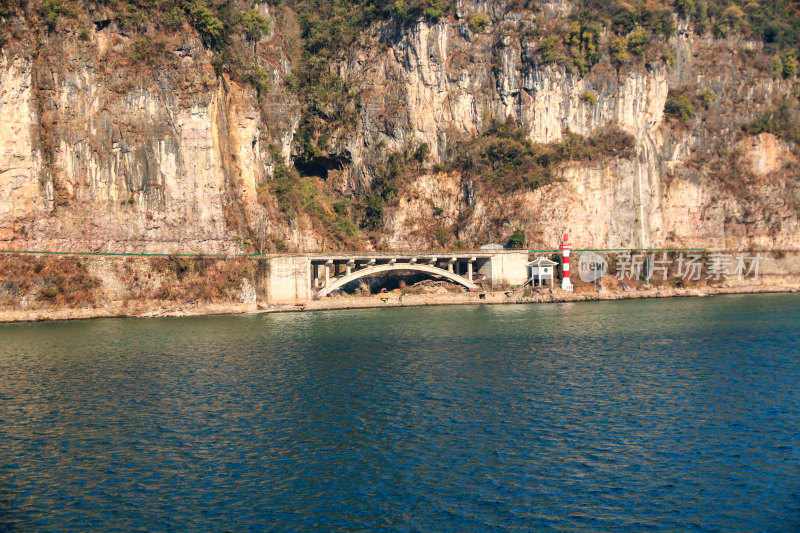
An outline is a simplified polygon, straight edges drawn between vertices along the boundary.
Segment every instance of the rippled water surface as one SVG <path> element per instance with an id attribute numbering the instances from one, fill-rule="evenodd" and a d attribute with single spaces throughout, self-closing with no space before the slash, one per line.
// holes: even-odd
<path id="1" fill-rule="evenodd" d="M 0 531 L 190 530 L 231 531 L 794 531 L 800 524 L 800 295 L 775 295 L 574 304 L 416 308 L 187 319 L 121 319 L 0 325 Z"/>

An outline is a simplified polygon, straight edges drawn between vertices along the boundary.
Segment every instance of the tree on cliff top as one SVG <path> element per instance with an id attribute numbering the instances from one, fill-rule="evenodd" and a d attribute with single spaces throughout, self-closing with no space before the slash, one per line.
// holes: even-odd
<path id="1" fill-rule="evenodd" d="M 251 41 L 257 41 L 269 32 L 270 28 L 270 21 L 265 17 L 254 10 L 250 10 L 243 15 L 242 19 L 242 23 L 247 39 Z"/>
<path id="2" fill-rule="evenodd" d="M 204 1 L 200 0 L 185 0 L 182 5 L 188 14 L 191 22 L 200 35 L 204 43 L 209 46 L 216 46 L 219 42 L 225 28 L 221 20 L 212 13 Z"/>
<path id="3" fill-rule="evenodd" d="M 524 234 L 522 230 L 518 228 L 514 230 L 514 231 L 508 240 L 507 245 L 508 248 L 517 249 L 521 249 L 525 247 L 526 241 Z"/>

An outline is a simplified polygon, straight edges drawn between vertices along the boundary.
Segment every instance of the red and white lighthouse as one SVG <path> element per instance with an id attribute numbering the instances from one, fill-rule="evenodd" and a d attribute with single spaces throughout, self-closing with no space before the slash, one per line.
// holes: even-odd
<path id="1" fill-rule="evenodd" d="M 569 256 L 572 245 L 568 243 L 568 234 L 564 232 L 562 243 L 560 247 L 562 254 L 563 261 L 562 262 L 562 281 L 561 288 L 565 291 L 572 291 L 573 287 L 570 278 L 570 263 Z"/>

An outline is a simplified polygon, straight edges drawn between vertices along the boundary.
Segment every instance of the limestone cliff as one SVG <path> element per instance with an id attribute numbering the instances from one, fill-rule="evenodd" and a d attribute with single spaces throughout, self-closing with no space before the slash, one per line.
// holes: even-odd
<path id="1" fill-rule="evenodd" d="M 524 9 L 513 3 L 459 1 L 452 12 L 437 19 L 376 21 L 333 66 L 352 94 L 357 115 L 353 127 L 335 129 L 324 153 L 303 160 L 299 135 L 303 103 L 289 81 L 298 61 L 288 16 L 265 4 L 257 8 L 266 16 L 280 21 L 251 48 L 256 61 L 269 74 L 270 90 L 261 91 L 214 68 L 214 53 L 188 24 L 157 42 L 164 49 L 147 62 L 136 56 L 140 41 L 101 10 L 78 14 L 74 27 L 86 22 L 88 30 L 35 31 L 31 7 L 7 18 L 13 31 L 0 54 L 0 246 L 5 249 L 206 253 L 342 247 L 424 248 L 502 241 L 516 228 L 523 228 L 531 247 L 553 248 L 561 231 L 570 230 L 578 247 L 621 247 L 800 248 L 800 182 L 795 143 L 769 133 L 749 134 L 741 126 L 770 111 L 781 98 L 794 98 L 796 81 L 770 75 L 759 42 L 692 32 L 687 21 L 676 16 L 677 33 L 652 44 L 640 60 L 615 65 L 607 51 L 585 75 L 569 65 L 541 60 L 541 42 L 573 11 L 573 2 L 528 2 Z M 559 141 L 570 132 L 587 137 L 616 126 L 634 138 L 633 151 L 626 156 L 562 162 L 542 185 L 501 192 L 451 164 L 462 140 L 482 134 L 491 122 L 509 118 L 524 129 L 531 141 L 542 145 Z M 426 144 L 429 151 L 418 166 L 405 172 L 372 229 L 361 218 L 366 198 L 386 168 L 389 155 Z M 287 211 L 273 183 L 284 164 L 301 169 L 295 211 Z M 664 112 L 669 98 L 680 92 L 695 95 L 701 91 L 714 95 L 685 120 Z M 478 12 L 487 14 L 488 27 L 477 32 L 470 20 Z M 330 226 L 342 226 L 344 216 L 363 226 L 332 233 Z M 605 51 L 613 36 L 605 29 L 600 40 Z M 345 199 L 349 207 L 334 209 L 337 199 Z"/>

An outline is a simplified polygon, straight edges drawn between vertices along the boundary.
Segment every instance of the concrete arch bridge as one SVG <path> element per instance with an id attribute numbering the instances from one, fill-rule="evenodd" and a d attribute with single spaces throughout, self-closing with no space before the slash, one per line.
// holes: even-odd
<path id="1" fill-rule="evenodd" d="M 455 271 L 452 263 L 448 263 L 449 270 L 434 265 L 436 263 L 400 262 L 394 261 L 386 264 L 366 264 L 358 268 L 358 264 L 354 264 L 342 274 L 334 278 L 327 276 L 324 281 L 320 280 L 321 286 L 317 291 L 316 296 L 320 298 L 342 288 L 352 282 L 369 276 L 396 271 L 406 271 L 421 272 L 443 277 L 469 289 L 477 289 L 478 287 L 473 281 L 472 263 L 467 263 L 468 272 L 465 276 L 460 272 Z"/>
<path id="2" fill-rule="evenodd" d="M 478 288 L 473 279 L 477 275 L 481 275 L 492 288 L 500 286 L 521 286 L 527 279 L 528 251 L 514 250 L 482 250 L 459 252 L 341 252 L 292 254 L 271 254 L 266 257 L 268 274 L 267 299 L 270 304 L 301 303 L 326 296 L 352 282 L 371 275 L 401 271 L 422 272 L 447 279 L 470 289 Z"/>
<path id="3" fill-rule="evenodd" d="M 354 281 L 378 274 L 396 272 L 420 272 L 444 278 L 472 290 L 480 288 L 473 282 L 476 275 L 484 277 L 491 283 L 515 281 L 507 279 L 509 275 L 504 275 L 506 260 L 517 263 L 523 278 L 525 274 L 524 265 L 528 255 L 523 253 L 502 254 L 503 260 L 498 259 L 498 253 L 488 253 L 466 252 L 468 253 L 426 254 L 417 253 L 371 254 L 345 256 L 311 257 L 312 277 L 312 289 L 316 298 L 324 297 Z"/>

